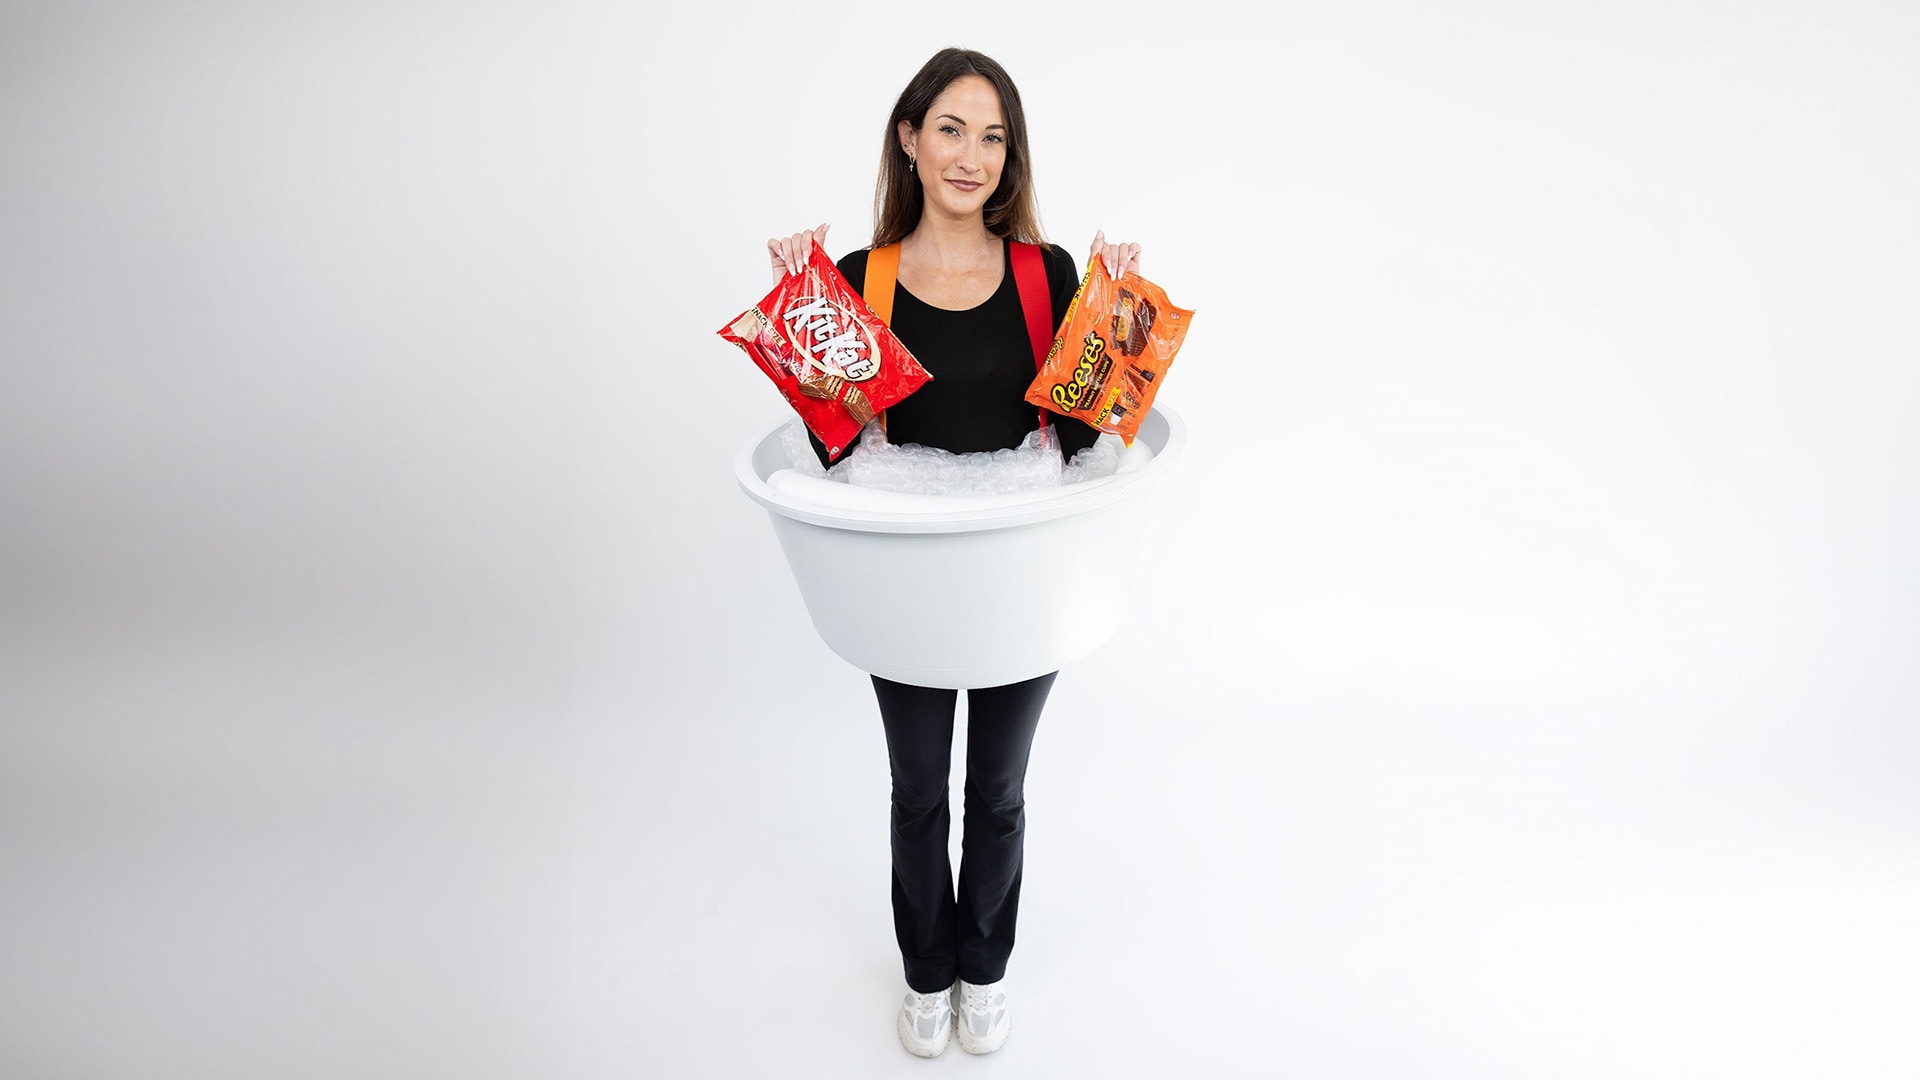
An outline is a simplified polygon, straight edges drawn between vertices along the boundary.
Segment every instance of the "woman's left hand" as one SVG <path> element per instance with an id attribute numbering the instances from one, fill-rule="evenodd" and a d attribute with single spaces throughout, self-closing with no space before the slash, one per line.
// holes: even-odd
<path id="1" fill-rule="evenodd" d="M 1138 243 L 1115 244 L 1106 241 L 1103 230 L 1097 230 L 1089 254 L 1089 261 L 1098 258 L 1104 258 L 1110 275 L 1116 279 L 1127 273 L 1139 273 L 1142 248 Z"/>

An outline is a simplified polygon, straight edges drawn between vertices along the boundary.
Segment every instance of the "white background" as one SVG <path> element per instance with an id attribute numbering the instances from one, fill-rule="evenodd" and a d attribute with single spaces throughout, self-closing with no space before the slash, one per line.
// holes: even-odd
<path id="1" fill-rule="evenodd" d="M 732 453 L 784 414 L 774 389 L 714 331 L 766 290 L 765 238 L 831 220 L 830 255 L 864 245 L 886 109 L 926 55 L 957 43 L 1000 59 L 1024 91 L 1046 229 L 1081 261 L 1095 227 L 1146 246 L 1145 272 L 1198 315 L 1162 398 L 1190 423 L 1189 453 L 1163 487 L 1135 624 L 1061 677 L 1033 756 L 1013 1042 L 983 1065 L 1009 1075 L 1920 1077 L 1920 564 L 1920 11 L 1898 3 L 1472 4 L 1236 9 L 1203 4 L 997 7 L 344 3 L 11 5 L 0 17 L 0 1073 L 15 1076 L 885 1076 L 917 1066 L 893 1041 L 900 977 L 886 904 L 886 754 L 865 680 L 818 644 L 764 516 L 734 486 Z"/>

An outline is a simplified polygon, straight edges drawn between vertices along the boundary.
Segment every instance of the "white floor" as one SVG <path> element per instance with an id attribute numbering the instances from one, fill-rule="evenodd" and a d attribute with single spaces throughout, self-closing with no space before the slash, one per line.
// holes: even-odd
<path id="1" fill-rule="evenodd" d="M 1155 644 L 1133 633 L 1062 675 L 1030 764 L 1028 867 L 1010 986 L 1016 1010 L 1012 1040 L 993 1058 L 910 1059 L 892 1032 L 901 981 L 887 909 L 886 756 L 863 678 L 775 619 L 733 643 L 766 660 L 734 681 L 683 675 L 700 641 L 635 661 L 562 662 L 560 652 L 508 636 L 426 644 L 362 634 L 275 640 L 142 631 L 119 640 L 42 638 L 5 649 L 0 851 L 0 1073 L 10 1077 L 866 1077 L 981 1068 L 1006 1076 L 1619 1077 L 1915 1077 L 1920 1070 L 1920 871 L 1906 761 L 1793 728 L 1696 713 L 1635 712 L 1628 697 L 1574 708 L 1403 712 L 1363 689 L 1348 707 L 1235 704 L 1125 662 Z"/>

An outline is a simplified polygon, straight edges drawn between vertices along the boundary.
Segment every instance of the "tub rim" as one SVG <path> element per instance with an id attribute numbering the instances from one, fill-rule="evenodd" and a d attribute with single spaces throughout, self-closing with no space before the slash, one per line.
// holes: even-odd
<path id="1" fill-rule="evenodd" d="M 744 443 L 735 456 L 735 478 L 747 496 L 773 514 L 815 526 L 846 531 L 903 535 L 952 534 L 1017 528 L 1089 512 L 1125 498 L 1133 488 L 1158 476 L 1177 456 L 1186 439 L 1186 426 L 1177 412 L 1157 403 L 1143 419 L 1137 438 L 1145 437 L 1150 426 L 1165 428 L 1165 437 L 1146 466 L 1080 491 L 1065 486 L 1058 497 L 1000 507 L 984 507 L 944 512 L 847 511 L 841 508 L 823 507 L 775 490 L 760 475 L 754 460 L 762 445 L 789 425 L 790 419 L 783 419 Z"/>

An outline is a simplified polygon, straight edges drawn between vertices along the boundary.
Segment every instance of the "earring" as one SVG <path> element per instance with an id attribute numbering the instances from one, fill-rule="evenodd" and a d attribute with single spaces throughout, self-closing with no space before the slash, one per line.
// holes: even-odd
<path id="1" fill-rule="evenodd" d="M 916 169 L 916 159 L 909 155 L 909 170 L 910 174 L 914 173 Z"/>

